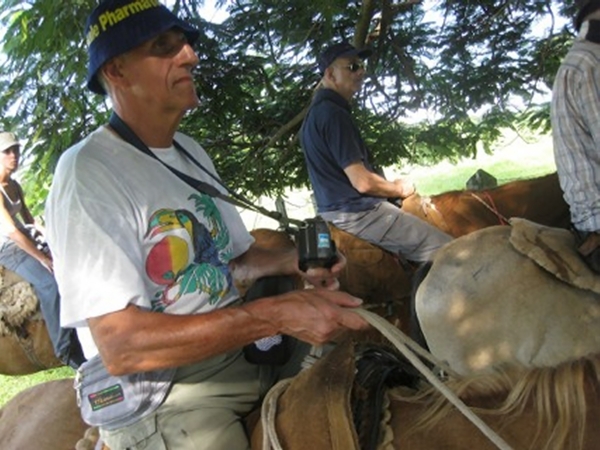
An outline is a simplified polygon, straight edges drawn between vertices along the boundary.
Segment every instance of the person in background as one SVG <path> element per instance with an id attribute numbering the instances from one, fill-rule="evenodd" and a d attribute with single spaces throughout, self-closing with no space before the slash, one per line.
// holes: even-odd
<path id="1" fill-rule="evenodd" d="M 108 0 L 100 3 L 89 15 L 86 26 L 89 59 L 87 85 L 92 92 L 109 97 L 114 111 L 110 120 L 67 151 L 60 157 L 46 207 L 48 239 L 54 255 L 54 266 L 61 293 L 62 325 L 76 328 L 87 359 L 99 358 L 110 376 L 136 375 L 151 382 L 150 374 L 172 368 L 169 391 L 162 402 L 139 416 L 116 418 L 113 425 L 100 425 L 101 439 L 111 448 L 244 450 L 250 446 L 241 420 L 260 404 L 261 397 L 278 378 L 296 373 L 310 346 L 328 343 L 347 331 L 365 329 L 369 325 L 353 311 L 362 301 L 332 288 L 338 284 L 335 278 L 344 265 L 343 257 L 333 268 L 299 273 L 296 249 L 267 251 L 256 247 L 234 206 L 187 182 L 172 169 L 225 194 L 210 157 L 197 142 L 177 130 L 183 115 L 199 104 L 192 71 L 199 61 L 192 47 L 200 32 L 156 1 Z M 249 285 L 258 278 L 278 274 L 300 274 L 318 288 L 294 291 L 242 303 L 233 280 Z M 243 346 L 280 333 L 295 338 L 289 363 L 278 367 L 253 364 L 244 358 Z M 107 416 L 123 406 L 119 397 L 105 412 Z M 81 368 L 82 380 L 86 380 L 87 363 Z"/>
<path id="2" fill-rule="evenodd" d="M 80 353 L 72 351 L 70 338 L 72 331 L 61 329 L 59 323 L 59 312 L 60 304 L 58 288 L 53 273 L 53 261 L 50 252 L 41 248 L 35 238 L 37 234 L 44 235 L 44 228 L 36 223 L 26 204 L 23 189 L 13 177 L 19 166 L 20 156 L 20 144 L 15 134 L 11 132 L 0 132 L 0 190 L 2 197 L 0 204 L 0 265 L 16 273 L 32 285 L 38 300 L 48 333 L 56 355 L 62 362 L 76 367 L 82 362 Z"/>
<path id="3" fill-rule="evenodd" d="M 586 262 L 596 273 L 600 273 L 600 1 L 596 0 L 576 0 L 578 11 L 574 24 L 578 35 L 560 66 L 554 80 L 551 108 L 551 120 L 555 161 L 559 180 L 566 201 L 570 207 L 571 219 L 579 251 Z"/>
<path id="4" fill-rule="evenodd" d="M 317 63 L 322 78 L 302 126 L 300 139 L 320 216 L 337 227 L 414 262 L 423 262 L 431 259 L 436 250 L 451 240 L 450 236 L 416 217 L 404 212 L 386 199 L 391 198 L 403 199 L 415 193 L 415 186 L 407 179 L 386 180 L 374 169 L 370 156 L 351 114 L 351 100 L 362 87 L 365 71 L 364 61 L 372 52 L 368 49 L 357 49 L 346 41 L 329 46 L 320 56 Z"/>

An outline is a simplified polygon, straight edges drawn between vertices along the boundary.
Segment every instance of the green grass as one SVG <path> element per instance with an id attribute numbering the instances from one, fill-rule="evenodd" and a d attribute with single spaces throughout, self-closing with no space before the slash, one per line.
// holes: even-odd
<path id="1" fill-rule="evenodd" d="M 414 180 L 419 192 L 424 195 L 432 195 L 454 190 L 465 189 L 466 182 L 478 169 L 482 169 L 495 177 L 500 185 L 514 180 L 532 178 L 548 174 L 556 170 L 552 149 L 551 136 L 544 136 L 532 142 L 526 142 L 513 136 L 507 136 L 493 155 L 480 155 L 476 158 L 461 160 L 455 164 L 446 162 L 430 167 L 419 167 L 407 168 L 398 173 L 402 175 L 408 175 Z M 388 179 L 394 179 L 393 169 L 390 174 L 386 174 Z"/>
<path id="2" fill-rule="evenodd" d="M 509 160 L 510 161 L 500 161 L 488 164 L 474 164 L 457 166 L 450 168 L 448 173 L 444 174 L 428 174 L 412 176 L 418 188 L 419 193 L 426 195 L 432 195 L 455 190 L 465 189 L 466 181 L 480 168 L 494 176 L 497 180 L 499 185 L 515 180 L 533 178 L 551 173 L 556 170 L 553 162 L 532 166 L 528 164 L 521 165 Z"/>
<path id="3" fill-rule="evenodd" d="M 46 381 L 65 378 L 73 378 L 75 373 L 73 369 L 65 366 L 66 367 L 55 368 L 29 375 L 17 376 L 10 376 L 0 375 L 0 406 L 2 406 L 18 393 L 23 390 Z"/>

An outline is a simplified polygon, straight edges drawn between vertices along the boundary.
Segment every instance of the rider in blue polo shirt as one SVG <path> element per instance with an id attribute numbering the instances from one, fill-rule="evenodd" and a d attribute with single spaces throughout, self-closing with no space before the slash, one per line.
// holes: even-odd
<path id="1" fill-rule="evenodd" d="M 450 236 L 416 217 L 404 212 L 398 207 L 387 201 L 388 198 L 405 198 L 415 192 L 413 183 L 405 179 L 389 181 L 377 174 L 369 158 L 369 154 L 351 114 L 350 100 L 361 88 L 365 72 L 363 60 L 372 53 L 369 49 L 357 49 L 346 41 L 329 47 L 320 55 L 318 63 L 322 79 L 301 129 L 301 142 L 320 215 L 323 219 L 356 236 L 416 262 L 430 260 L 437 249 L 451 240 Z"/>

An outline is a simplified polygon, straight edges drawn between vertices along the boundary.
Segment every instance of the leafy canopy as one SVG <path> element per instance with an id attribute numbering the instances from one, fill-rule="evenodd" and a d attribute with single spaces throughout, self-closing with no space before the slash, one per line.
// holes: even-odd
<path id="1" fill-rule="evenodd" d="M 573 37 L 571 21 L 575 11 L 572 1 L 532 0 L 406 0 L 402 1 L 382 0 L 231 0 L 218 3 L 229 12 L 224 23 L 211 23 L 199 15 L 203 0 L 178 0 L 171 2 L 173 10 L 202 29 L 196 48 L 201 61 L 194 73 L 202 106 L 185 117 L 181 130 L 197 138 L 207 148 L 226 183 L 247 196 L 274 195 L 289 187 L 307 186 L 308 180 L 297 133 L 318 79 L 314 61 L 324 46 L 345 38 L 358 46 L 371 45 L 375 52 L 368 62 L 368 77 L 356 103 L 356 119 L 378 164 L 388 166 L 407 162 L 425 164 L 475 154 L 480 148 L 489 153 L 504 127 L 527 127 L 547 132 L 549 125 L 547 100 L 555 72 Z M 16 131 L 27 143 L 25 154 L 29 163 L 24 185 L 34 212 L 40 213 L 59 155 L 107 119 L 110 107 L 103 98 L 85 91 L 86 51 L 83 38 L 85 18 L 97 2 L 90 0 L 34 0 L 26 1 L 6 0 L 0 4 L 1 42 L 5 60 L 0 66 L 0 101 L 2 128 Z"/>

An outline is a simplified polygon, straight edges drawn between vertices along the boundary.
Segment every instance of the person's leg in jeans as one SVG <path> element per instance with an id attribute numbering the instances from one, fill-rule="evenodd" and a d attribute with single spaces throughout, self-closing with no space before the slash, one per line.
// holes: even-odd
<path id="1" fill-rule="evenodd" d="M 66 363 L 69 354 L 71 330 L 60 329 L 60 302 L 58 288 L 53 274 L 38 261 L 14 244 L 10 243 L 4 245 L 0 251 L 0 265 L 16 273 L 32 285 L 40 304 L 40 308 L 56 355 L 62 361 Z"/>

